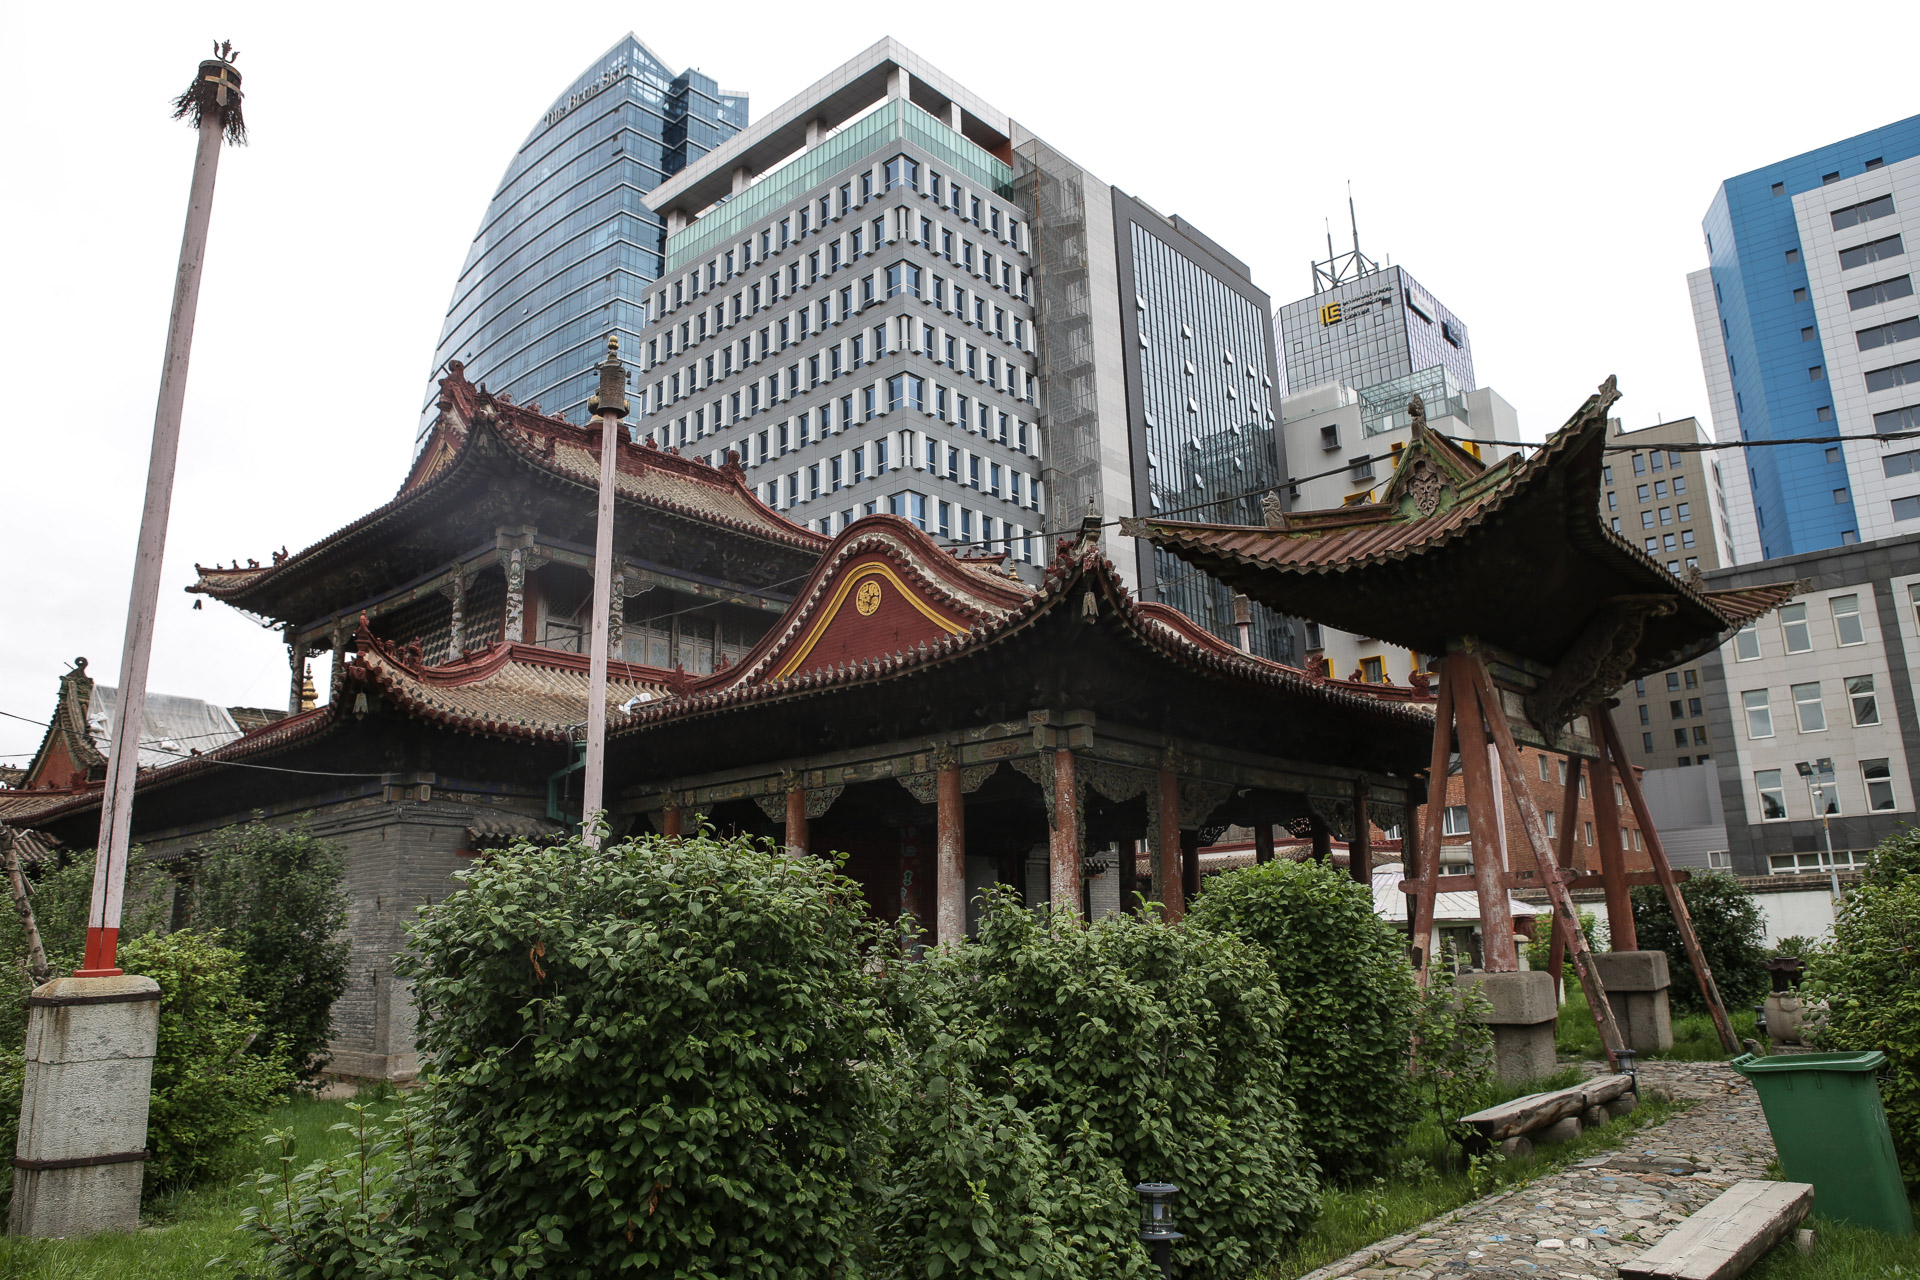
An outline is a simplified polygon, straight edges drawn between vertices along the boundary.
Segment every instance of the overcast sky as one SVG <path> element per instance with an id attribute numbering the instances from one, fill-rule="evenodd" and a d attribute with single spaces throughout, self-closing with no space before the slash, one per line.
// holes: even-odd
<path id="1" fill-rule="evenodd" d="M 1720 179 L 1911 114 L 1920 5 L 1855 3 L 1812 20 L 1804 5 L 1624 5 L 1020 3 L 1002 7 L 815 3 L 250 5 L 5 5 L 0 43 L 15 119 L 7 141 L 0 373 L 8 407 L 0 456 L 0 711 L 45 722 L 60 672 L 79 654 L 103 682 L 116 680 L 150 431 L 194 138 L 167 110 L 217 36 L 239 48 L 252 144 L 223 156 L 198 326 L 150 688 L 235 704 L 284 706 L 288 666 L 279 639 L 221 605 L 191 610 L 192 565 L 297 550 L 390 498 L 406 468 L 430 362 L 455 277 L 500 174 L 535 120 L 579 72 L 630 28 L 673 67 L 695 66 L 752 97 L 755 119 L 883 35 L 892 34 L 1100 177 L 1192 222 L 1245 260 L 1277 304 L 1306 295 L 1330 218 L 1341 249 L 1351 180 L 1364 249 L 1404 266 L 1470 326 L 1479 381 L 1514 403 L 1529 439 L 1556 427 L 1608 373 L 1618 374 L 1630 427 L 1707 411 L 1683 277 L 1705 263 L 1699 221 Z M 39 740 L 35 726 L 0 716 L 0 757 L 22 764 Z"/>

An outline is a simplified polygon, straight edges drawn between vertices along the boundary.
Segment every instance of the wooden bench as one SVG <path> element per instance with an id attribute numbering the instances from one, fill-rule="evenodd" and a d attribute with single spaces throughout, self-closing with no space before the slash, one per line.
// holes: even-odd
<path id="1" fill-rule="evenodd" d="M 1460 1122 L 1471 1127 L 1475 1135 L 1466 1142 L 1470 1149 L 1481 1150 L 1543 1130 L 1564 1120 L 1580 1116 L 1591 1108 L 1605 1106 L 1620 1099 L 1635 1088 L 1634 1076 L 1623 1074 L 1597 1077 L 1572 1088 L 1527 1095 L 1463 1117 Z"/>
<path id="2" fill-rule="evenodd" d="M 1743 1179 L 1681 1223 L 1639 1257 L 1618 1266 L 1620 1276 L 1655 1278 L 1662 1280 L 1730 1280 L 1741 1275 L 1803 1220 L 1810 1209 L 1814 1191 L 1811 1184 Z"/>

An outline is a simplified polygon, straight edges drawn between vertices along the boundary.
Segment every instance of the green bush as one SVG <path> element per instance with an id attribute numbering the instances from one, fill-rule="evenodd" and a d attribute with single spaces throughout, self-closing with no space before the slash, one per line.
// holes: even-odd
<path id="1" fill-rule="evenodd" d="M 1880 1090 L 1905 1178 L 1920 1183 L 1920 878 L 1900 869 L 1913 853 L 1912 837 L 1904 832 L 1874 852 L 1864 883 L 1847 894 L 1837 913 L 1832 944 L 1816 950 L 1800 993 L 1806 1002 L 1827 1001 L 1826 1023 L 1817 1033 L 1821 1049 L 1883 1052 L 1888 1058 L 1880 1078 Z"/>
<path id="2" fill-rule="evenodd" d="M 219 935 L 182 931 L 169 935 L 147 934 L 121 942 L 120 964 L 127 972 L 152 977 L 161 987 L 159 1026 L 150 1100 L 145 1192 L 150 1193 L 190 1185 L 230 1168 L 242 1138 L 255 1131 L 269 1107 L 293 1083 L 290 1073 L 278 1062 L 246 1051 L 260 1032 L 257 1006 L 242 990 L 244 966 L 238 954 L 220 945 Z"/>
<path id="3" fill-rule="evenodd" d="M 1191 910 L 1188 926 L 1233 932 L 1258 946 L 1273 969 L 1291 1010 L 1281 1027 L 1287 1088 L 1301 1116 L 1301 1133 L 1326 1178 L 1343 1182 L 1377 1172 L 1416 1114 L 1417 1102 L 1406 1070 L 1418 996 L 1403 937 L 1374 913 L 1371 890 L 1336 869 L 1309 862 L 1277 861 L 1215 877 Z"/>
<path id="4" fill-rule="evenodd" d="M 519 846 L 462 872 L 466 888 L 421 915 L 406 973 L 415 983 L 425 1093 L 399 1171 L 384 1185 L 319 1173 L 254 1219 L 285 1273 L 310 1275 L 467 1273 L 822 1276 L 846 1274 L 859 1240 L 860 1177 L 874 1165 L 876 1092 L 893 1050 L 868 970 L 880 932 L 865 916 L 861 888 L 819 860 L 782 857 L 750 842 L 701 837 L 637 840 L 597 852 L 576 842 L 541 851 Z"/>
<path id="5" fill-rule="evenodd" d="M 1543 915 L 1536 918 L 1537 936 L 1526 941 L 1526 951 L 1530 969 L 1534 971 L 1548 971 L 1551 959 L 1551 916 Z M 1605 949 L 1600 945 L 1600 920 L 1594 911 L 1579 909 L 1578 914 L 1581 930 L 1589 952 Z"/>
<path id="6" fill-rule="evenodd" d="M 1900 829 L 1875 848 L 1861 877 L 1864 883 L 1883 886 L 1895 886 L 1920 873 L 1920 829 L 1902 825 Z"/>
<path id="7" fill-rule="evenodd" d="M 1487 1022 L 1492 1006 L 1477 983 L 1457 984 L 1453 963 L 1431 965 L 1427 989 L 1419 995 L 1413 1079 L 1415 1088 L 1443 1133 L 1454 1142 L 1464 1141 L 1471 1131 L 1458 1123 L 1461 1117 L 1478 1109 L 1493 1080 L 1493 1033 Z"/>
<path id="8" fill-rule="evenodd" d="M 1752 895 L 1730 873 L 1712 871 L 1696 873 L 1680 887 L 1693 927 L 1725 1005 L 1738 1007 L 1759 1002 L 1771 987 L 1764 966 L 1766 956 L 1764 919 Z M 1632 911 L 1640 948 L 1666 952 L 1671 982 L 1668 996 L 1675 1013 L 1706 1011 L 1699 984 L 1660 886 L 1652 885 L 1632 889 Z"/>
<path id="9" fill-rule="evenodd" d="M 1167 1180 L 1181 1187 L 1175 1213 L 1187 1238 L 1174 1252 L 1181 1274 L 1211 1280 L 1259 1273 L 1315 1212 L 1314 1174 L 1285 1079 L 1287 1000 L 1261 950 L 1234 935 L 1131 916 L 1111 916 L 1088 927 L 1024 910 L 1010 892 L 1000 889 L 983 917 L 977 944 L 931 953 L 923 963 L 896 967 L 892 995 L 911 1053 L 927 1056 L 957 1029 L 973 1038 L 970 1081 L 982 1096 L 1008 1095 L 1051 1149 L 1062 1208 L 1054 1230 L 1067 1232 L 1095 1275 L 1137 1275 L 1146 1262 L 1136 1239 L 1134 1182 Z M 914 1137 L 903 1134 L 896 1158 L 917 1160 Z M 1018 1275 L 1022 1269 L 1005 1263 L 983 1274 Z"/>
<path id="10" fill-rule="evenodd" d="M 296 1073 L 311 1078 L 324 1064 L 333 1004 L 347 989 L 349 942 L 345 933 L 348 899 L 342 884 L 344 859 L 335 848 L 305 831 L 257 822 L 219 831 L 199 850 L 187 895 L 187 922 L 196 929 L 220 929 L 224 944 L 244 957 L 243 991 L 258 1003 L 274 1039 L 258 1042 L 258 1052 L 276 1044 Z"/>

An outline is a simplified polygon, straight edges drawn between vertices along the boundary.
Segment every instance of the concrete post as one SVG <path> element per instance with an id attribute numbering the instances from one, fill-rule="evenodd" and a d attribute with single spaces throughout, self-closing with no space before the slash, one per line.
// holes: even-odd
<path id="1" fill-rule="evenodd" d="M 816 117 L 806 122 L 805 147 L 811 149 L 817 146 L 823 140 L 826 131 L 823 121 Z"/>
<path id="2" fill-rule="evenodd" d="M 950 128 L 957 132 L 961 131 L 962 122 L 961 115 L 961 109 L 958 103 L 950 101 L 947 107 L 946 122 Z"/>
<path id="3" fill-rule="evenodd" d="M 29 1000 L 24 1082 L 9 1229 L 12 1234 L 39 1238 L 80 1236 L 108 1230 L 132 1231 L 138 1228 L 153 1057 L 156 1049 L 160 988 L 150 977 L 59 978 L 36 989 Z"/>
<path id="4" fill-rule="evenodd" d="M 1551 978 L 1545 971 L 1511 971 L 1507 972 L 1473 972 L 1460 975 L 1460 984 L 1477 983 L 1492 1007 L 1485 1020 L 1494 1033 L 1495 1077 L 1503 1082 L 1520 1082 L 1546 1077 L 1556 1069 L 1555 1040 L 1559 1001 Z"/>
<path id="5" fill-rule="evenodd" d="M 937 773 L 936 887 L 938 898 L 935 940 L 940 944 L 957 943 L 964 939 L 966 928 L 966 899 L 964 805 L 959 764 L 956 760 L 942 765 Z"/>
<path id="6" fill-rule="evenodd" d="M 1591 956 L 1627 1047 L 1641 1054 L 1664 1052 L 1673 1046 L 1669 999 L 1670 978 L 1667 957 L 1663 951 L 1617 950 Z"/>

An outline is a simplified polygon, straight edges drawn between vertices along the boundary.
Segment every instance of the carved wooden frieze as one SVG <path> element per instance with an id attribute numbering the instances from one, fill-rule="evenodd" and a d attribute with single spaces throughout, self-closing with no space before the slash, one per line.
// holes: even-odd
<path id="1" fill-rule="evenodd" d="M 1054 808 L 1055 768 L 1051 752 L 1045 754 L 1014 757 L 1006 761 L 1019 772 L 1038 784 L 1042 789 L 1047 810 L 1050 814 Z"/>
<path id="2" fill-rule="evenodd" d="M 808 789 L 806 793 L 805 811 L 806 817 L 810 820 L 822 817 L 845 789 L 844 784 Z"/>
<path id="3" fill-rule="evenodd" d="M 1153 771 L 1098 761 L 1082 760 L 1079 764 L 1079 775 L 1086 787 L 1111 802 L 1122 802 L 1157 789 L 1157 776 Z"/>

